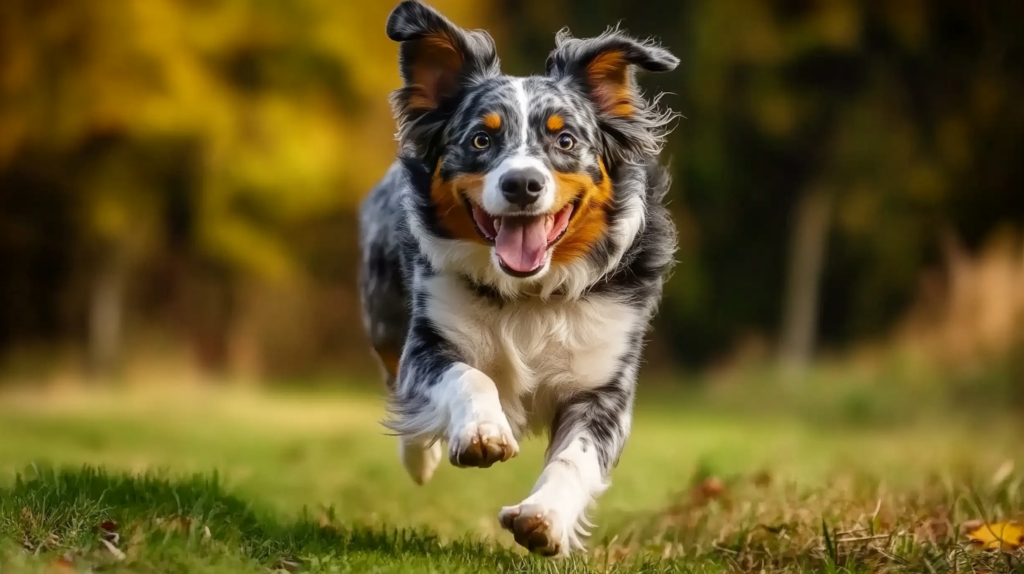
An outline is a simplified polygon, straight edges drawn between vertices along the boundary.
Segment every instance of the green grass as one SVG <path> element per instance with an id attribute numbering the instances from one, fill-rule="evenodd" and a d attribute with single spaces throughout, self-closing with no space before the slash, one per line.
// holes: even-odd
<path id="1" fill-rule="evenodd" d="M 964 520 L 1014 520 L 1024 509 L 1021 427 L 994 416 L 983 426 L 934 416 L 926 423 L 850 426 L 825 417 L 789 416 L 775 408 L 763 416 L 655 391 L 642 395 L 632 438 L 593 517 L 598 525 L 587 554 L 556 563 L 524 554 L 497 525 L 497 511 L 526 497 L 539 471 L 545 443 L 530 439 L 517 459 L 485 470 L 463 470 L 443 465 L 429 485 L 416 487 L 398 464 L 395 440 L 383 434 L 381 397 L 369 393 L 264 394 L 230 390 L 193 389 L 172 391 L 0 395 L 0 572 L 42 571 L 213 572 L 309 571 L 314 572 L 1024 572 L 1021 553 L 982 552 L 969 546 L 959 530 Z"/>

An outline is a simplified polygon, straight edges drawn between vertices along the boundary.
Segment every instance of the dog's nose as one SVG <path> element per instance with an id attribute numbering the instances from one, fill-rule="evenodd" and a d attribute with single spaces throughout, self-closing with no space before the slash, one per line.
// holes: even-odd
<path id="1" fill-rule="evenodd" d="M 538 169 L 530 167 L 508 171 L 499 179 L 499 185 L 502 193 L 506 200 L 513 204 L 517 205 L 521 208 L 525 208 L 529 205 L 536 202 L 541 195 L 545 188 L 543 175 Z"/>

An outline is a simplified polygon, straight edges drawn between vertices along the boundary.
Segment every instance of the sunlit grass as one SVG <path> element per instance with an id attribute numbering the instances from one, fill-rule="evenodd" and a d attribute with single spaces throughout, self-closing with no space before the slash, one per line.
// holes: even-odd
<path id="1" fill-rule="evenodd" d="M 527 441 L 519 458 L 486 470 L 459 470 L 444 464 L 430 484 L 418 488 L 403 474 L 394 441 L 377 422 L 383 413 L 381 396 L 368 392 L 276 394 L 198 388 L 191 390 L 5 395 L 0 402 L 0 532 L 8 569 L 21 570 L 59 563 L 69 568 L 138 571 L 264 571 L 277 568 L 308 571 L 544 571 L 549 563 L 523 555 L 497 525 L 498 509 L 526 497 L 540 469 L 543 441 Z M 564 570 L 689 571 L 970 571 L 971 564 L 992 571 L 1021 568 L 1013 556 L 972 552 L 959 533 L 959 523 L 975 518 L 1012 519 L 1021 514 L 1024 486 L 1012 463 L 1024 460 L 1013 426 L 996 422 L 980 429 L 952 421 L 865 430 L 775 415 L 734 414 L 656 391 L 642 395 L 633 436 L 594 517 L 598 525 L 588 556 L 559 565 Z M 106 521 L 118 528 L 116 543 L 100 528 Z"/>

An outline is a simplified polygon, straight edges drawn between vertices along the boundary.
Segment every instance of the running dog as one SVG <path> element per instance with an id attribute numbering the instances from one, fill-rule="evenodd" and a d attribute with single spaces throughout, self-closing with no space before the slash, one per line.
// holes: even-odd
<path id="1" fill-rule="evenodd" d="M 405 84 L 391 98 L 398 126 L 399 158 L 362 204 L 360 286 L 365 328 L 385 375 L 390 394 L 388 427 L 399 436 L 401 461 L 417 484 L 427 482 L 442 459 L 441 440 L 447 443 L 448 460 L 457 467 L 487 467 L 514 457 L 525 434 L 549 433 L 544 469 L 531 493 L 522 503 L 501 509 L 499 520 L 521 546 L 548 557 L 582 548 L 587 526 L 586 509 L 605 489 L 628 436 L 643 341 L 662 294 L 663 283 L 673 264 L 677 235 L 663 202 L 670 181 L 657 160 L 675 114 L 640 94 L 635 77 L 637 71 L 666 72 L 676 68 L 679 59 L 651 41 L 637 41 L 616 28 L 590 39 L 576 39 L 566 29 L 558 33 L 543 76 L 513 77 L 502 75 L 493 40 L 486 32 L 463 30 L 418 0 L 398 4 L 387 21 L 386 35 L 400 44 L 399 68 Z"/>

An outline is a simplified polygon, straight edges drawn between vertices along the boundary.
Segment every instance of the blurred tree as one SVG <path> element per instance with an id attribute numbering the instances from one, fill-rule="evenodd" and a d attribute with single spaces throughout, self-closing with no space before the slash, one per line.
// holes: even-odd
<path id="1" fill-rule="evenodd" d="M 240 1 L 119 0 L 114 2 L 10 0 L 0 5 L 0 174 L 5 194 L 20 195 L 16 202 L 62 213 L 60 224 L 71 223 L 66 243 L 41 259 L 66 259 L 64 265 L 85 276 L 90 364 L 105 374 L 115 367 L 121 345 L 127 278 L 141 265 L 168 258 L 178 271 L 167 289 L 199 293 L 184 318 L 211 367 L 224 363 L 237 277 L 252 277 L 268 281 L 295 282 L 307 273 L 290 237 L 294 230 L 333 213 L 348 213 L 394 157 L 393 124 L 385 95 L 398 85 L 396 47 L 382 33 L 390 4 L 308 0 Z M 74 281 L 36 277 L 42 290 L 66 289 Z M 465 12 L 469 2 L 439 2 L 454 15 L 473 21 Z M 36 193 L 44 187 L 53 191 L 45 197 Z"/>
<path id="2" fill-rule="evenodd" d="M 238 341 L 264 336 L 262 353 L 292 371 L 312 362 L 312 346 L 329 353 L 353 342 L 354 206 L 392 160 L 394 125 L 385 96 L 398 85 L 397 50 L 382 31 L 393 2 L 366 3 L 325 0 L 4 0 L 0 10 L 0 347 L 85 336 L 91 364 L 99 373 L 115 369 L 133 317 L 146 324 L 172 319 L 208 368 L 223 368 Z M 906 308 L 923 269 L 939 259 L 939 231 L 950 230 L 974 250 L 1000 225 L 1024 223 L 1024 114 L 1023 37 L 1024 2 L 799 0 L 695 0 L 673 3 L 620 0 L 429 0 L 461 25 L 486 27 L 496 37 L 506 72 L 540 73 L 557 29 L 568 23 L 578 36 L 594 35 L 619 21 L 634 33 L 657 36 L 684 60 L 678 72 L 644 80 L 649 90 L 673 92 L 666 101 L 685 115 L 667 150 L 676 178 L 671 205 L 682 234 L 681 263 L 668 287 L 656 332 L 674 359 L 696 365 L 726 354 L 748 332 L 776 339 L 780 356 L 801 364 L 821 345 L 838 345 L 882 333 Z"/>
<path id="3" fill-rule="evenodd" d="M 577 36 L 593 35 L 618 22 L 635 33 L 657 37 L 684 59 L 678 73 L 660 76 L 650 88 L 679 94 L 666 100 L 685 115 L 669 149 L 676 175 L 673 204 L 682 233 L 681 263 L 669 288 L 658 326 L 683 360 L 701 362 L 723 353 L 750 329 L 778 335 L 782 359 L 799 364 L 810 358 L 820 336 L 833 344 L 882 333 L 905 308 L 923 268 L 936 260 L 939 232 L 948 226 L 965 235 L 974 246 L 999 222 L 1024 220 L 1020 151 L 1024 135 L 1024 111 L 1013 103 L 1023 96 L 1020 69 L 1024 46 L 1015 27 L 1024 14 L 1021 3 L 902 2 L 894 3 L 847 0 L 696 0 L 676 3 L 570 0 L 504 1 L 505 28 L 517 31 L 504 51 L 516 71 L 539 71 L 556 29 L 568 23 Z"/>

